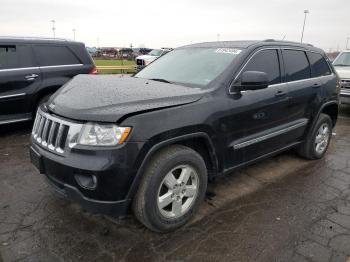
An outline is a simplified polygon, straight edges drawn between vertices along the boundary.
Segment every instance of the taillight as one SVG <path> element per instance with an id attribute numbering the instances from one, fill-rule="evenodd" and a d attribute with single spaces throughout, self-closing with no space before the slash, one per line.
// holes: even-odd
<path id="1" fill-rule="evenodd" d="M 98 72 L 96 67 L 92 68 L 92 69 L 89 74 L 96 75 L 97 75 Z"/>

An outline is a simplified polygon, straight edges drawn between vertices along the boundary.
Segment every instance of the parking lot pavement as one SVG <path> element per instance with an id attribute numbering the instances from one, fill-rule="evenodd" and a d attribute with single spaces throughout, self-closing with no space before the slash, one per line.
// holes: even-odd
<path id="1" fill-rule="evenodd" d="M 199 213 L 189 225 L 173 233 L 167 234 L 155 234 L 144 228 L 130 216 L 125 221 L 115 221 L 85 212 L 76 205 L 56 196 L 45 183 L 43 179 L 29 162 L 28 144 L 31 123 L 1 127 L 0 136 L 0 262 L 16 261 L 182 261 L 346 261 L 350 256 L 350 108 L 343 108 L 336 130 L 336 134 L 326 157 L 319 161 L 306 161 L 299 158 L 292 152 L 288 152 L 225 177 L 210 184 L 208 196 Z"/>

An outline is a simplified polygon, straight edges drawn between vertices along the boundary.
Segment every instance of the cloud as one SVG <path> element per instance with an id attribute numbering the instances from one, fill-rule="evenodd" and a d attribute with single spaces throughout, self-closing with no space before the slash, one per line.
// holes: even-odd
<path id="1" fill-rule="evenodd" d="M 76 38 L 90 46 L 96 46 L 98 38 L 101 46 L 124 46 L 144 44 L 151 47 L 172 46 L 174 47 L 192 42 L 215 41 L 219 33 L 221 40 L 281 38 L 286 35 L 287 40 L 299 41 L 304 17 L 303 10 L 309 9 L 305 33 L 305 41 L 309 42 L 328 50 L 330 48 L 336 49 L 339 44 L 342 49 L 345 45 L 346 37 L 350 34 L 347 21 L 350 8 L 350 0 L 309 0 L 305 1 L 287 0 L 247 0 L 238 2 L 230 0 L 188 0 L 166 1 L 155 0 L 143 1 L 139 0 L 135 1 L 108 0 L 102 1 L 80 0 L 62 0 L 58 1 L 32 0 L 13 0 L 2 2 L 0 10 L 0 35 L 52 36 L 50 20 L 56 19 L 56 32 L 58 37 L 73 38 L 72 28 L 76 28 Z"/>

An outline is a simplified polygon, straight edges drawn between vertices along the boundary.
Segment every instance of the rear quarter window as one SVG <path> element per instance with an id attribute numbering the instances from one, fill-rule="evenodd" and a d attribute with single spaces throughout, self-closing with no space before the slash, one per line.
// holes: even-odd
<path id="1" fill-rule="evenodd" d="M 38 46 L 34 46 L 34 50 L 39 62 L 40 66 L 47 66 L 64 65 L 79 64 L 81 63 L 78 58 L 74 55 L 72 51 L 65 46 L 40 45 L 36 45 Z"/>
<path id="2" fill-rule="evenodd" d="M 315 77 L 326 76 L 331 74 L 332 73 L 330 68 L 327 62 L 324 57 L 320 54 L 311 52 L 308 52 L 308 55 L 311 66 L 312 72 L 312 76 Z"/>
<path id="3" fill-rule="evenodd" d="M 311 77 L 311 71 L 310 66 L 308 60 L 304 51 L 294 50 L 283 50 L 283 57 L 285 66 L 286 76 L 286 81 L 288 82 L 300 80 L 307 79 Z"/>

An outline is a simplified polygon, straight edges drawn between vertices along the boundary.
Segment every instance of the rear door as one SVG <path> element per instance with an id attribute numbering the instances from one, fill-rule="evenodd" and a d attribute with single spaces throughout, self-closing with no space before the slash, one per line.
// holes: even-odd
<path id="1" fill-rule="evenodd" d="M 11 120 L 31 118 L 30 105 L 30 101 L 29 101 L 31 94 L 39 87 L 41 80 L 41 73 L 39 68 L 35 61 L 31 46 L 24 44 L 0 44 L 0 122 L 5 122 Z"/>
<path id="2" fill-rule="evenodd" d="M 293 132 L 290 133 L 288 139 L 291 142 L 300 139 L 304 133 L 312 115 L 318 110 L 323 96 L 321 87 L 324 83 L 324 79 L 317 76 L 317 72 L 312 72 L 309 59 L 311 58 L 316 69 L 315 62 L 313 56 L 308 58 L 307 52 L 303 50 L 289 49 L 284 49 L 282 52 L 286 75 L 286 81 L 288 85 L 291 98 L 289 107 L 290 115 L 290 122 L 296 122 L 305 123 Z"/>
<path id="3" fill-rule="evenodd" d="M 65 45 L 39 44 L 33 46 L 34 51 L 43 75 L 45 82 L 45 86 L 52 86 L 56 85 L 60 86 L 74 76 L 79 74 L 86 73 L 82 61 Z"/>

